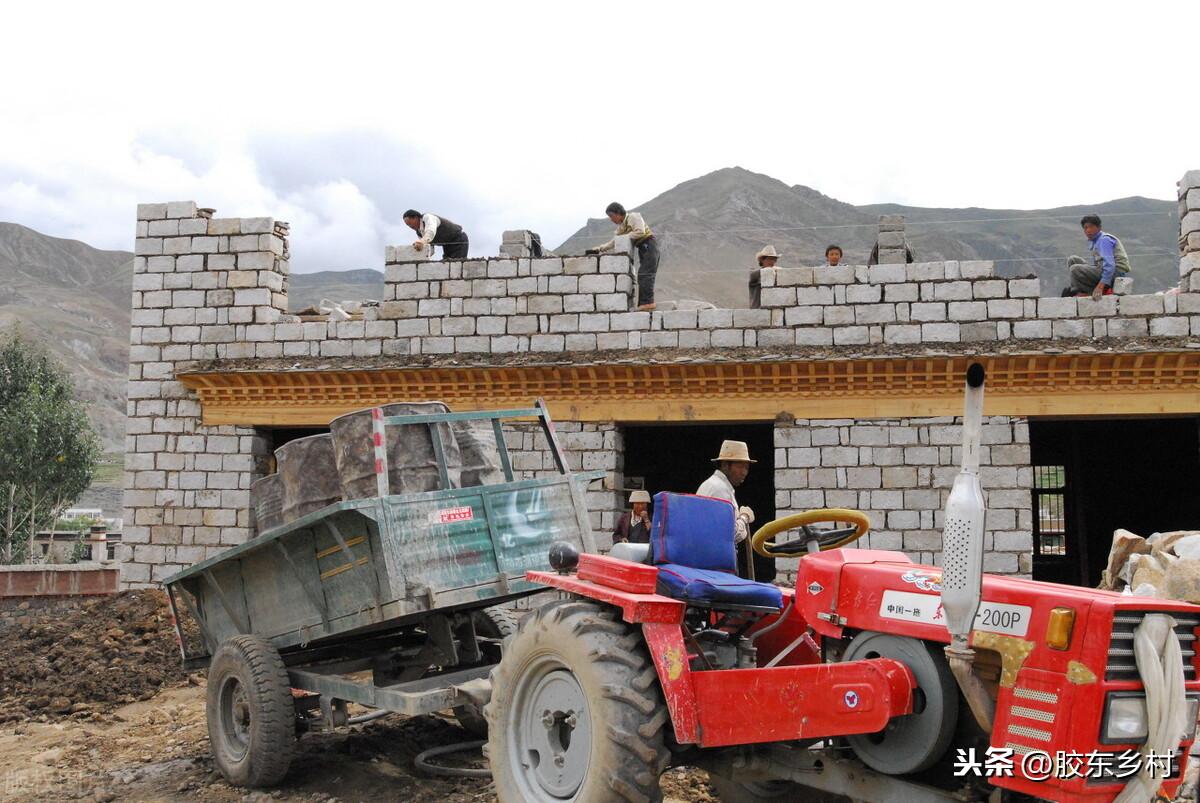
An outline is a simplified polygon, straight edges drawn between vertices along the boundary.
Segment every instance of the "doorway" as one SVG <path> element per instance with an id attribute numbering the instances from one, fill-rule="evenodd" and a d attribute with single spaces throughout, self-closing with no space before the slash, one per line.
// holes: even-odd
<path id="1" fill-rule="evenodd" d="M 1033 579 L 1095 587 L 1106 565 L 1113 532 L 1120 527 L 1141 536 L 1181 529 L 1200 529 L 1200 417 L 1085 420 L 1030 420 L 1030 442 L 1034 473 L 1033 504 Z"/>
<path id="2" fill-rule="evenodd" d="M 751 533 L 758 526 L 775 518 L 774 424 L 731 423 L 712 425 L 675 424 L 629 425 L 623 427 L 625 453 L 624 460 L 625 491 L 644 489 L 652 495 L 661 491 L 692 493 L 714 472 L 715 466 L 711 461 L 718 453 L 723 440 L 741 440 L 747 443 L 750 457 L 756 460 L 744 484 L 735 490 L 739 506 L 748 506 L 755 512 L 755 524 L 751 524 Z M 755 579 L 770 582 L 775 576 L 774 561 L 755 555 Z M 745 576 L 745 547 L 739 549 L 739 572 Z"/>

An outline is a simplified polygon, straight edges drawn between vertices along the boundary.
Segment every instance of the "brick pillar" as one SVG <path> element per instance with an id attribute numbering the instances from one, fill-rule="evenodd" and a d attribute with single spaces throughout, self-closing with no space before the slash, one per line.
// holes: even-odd
<path id="1" fill-rule="evenodd" d="M 288 225 L 269 218 L 216 219 L 192 202 L 138 205 L 132 302 L 127 412 L 122 587 L 135 587 L 157 582 L 174 572 L 251 537 L 248 485 L 261 474 L 270 443 L 251 427 L 202 426 L 200 406 L 193 393 L 176 380 L 176 372 L 192 361 L 268 355 L 274 347 L 274 325 L 287 308 Z"/>
<path id="2" fill-rule="evenodd" d="M 879 230 L 876 243 L 878 250 L 878 264 L 906 264 L 905 216 L 899 215 L 881 215 L 879 219 Z"/>
<path id="3" fill-rule="evenodd" d="M 1193 170 L 1186 173 L 1178 183 L 1180 229 L 1179 244 L 1181 256 L 1180 269 L 1180 290 L 1184 292 L 1200 292 L 1200 170 Z"/>

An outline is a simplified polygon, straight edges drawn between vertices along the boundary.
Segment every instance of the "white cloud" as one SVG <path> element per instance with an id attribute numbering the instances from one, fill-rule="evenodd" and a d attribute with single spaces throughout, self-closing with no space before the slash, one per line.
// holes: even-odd
<path id="1" fill-rule="evenodd" d="M 292 221 L 295 269 L 380 267 L 382 245 L 407 238 L 397 215 L 409 205 L 450 216 L 468 228 L 475 253 L 493 252 L 503 228 L 532 227 L 554 245 L 614 198 L 635 205 L 689 178 L 736 163 L 853 203 L 898 202 L 935 206 L 1045 207 L 1135 195 L 1170 197 L 1175 179 L 1194 164 L 1200 105 L 1189 103 L 1190 53 L 1175 34 L 1200 22 L 1193 6 L 1096 2 L 1086 8 L 1017 2 L 998 9 L 982 4 L 779 4 L 740 6 L 702 2 L 642 4 L 633 18 L 614 9 L 566 3 L 441 3 L 419 10 L 404 6 L 211 2 L 201 8 L 159 3 L 38 3 L 6 9 L 6 27 L 12 31 L 0 59 L 0 218 L 107 247 L 131 247 L 134 203 L 188 197 L 228 215 L 268 214 Z"/>

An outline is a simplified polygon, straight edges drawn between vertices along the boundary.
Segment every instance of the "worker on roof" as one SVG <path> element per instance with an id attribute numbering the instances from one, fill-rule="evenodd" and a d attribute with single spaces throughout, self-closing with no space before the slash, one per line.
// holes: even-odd
<path id="1" fill-rule="evenodd" d="M 739 575 L 764 582 L 773 581 L 775 574 L 774 560 L 754 555 L 750 548 L 749 526 L 756 519 L 752 508 L 738 505 L 735 489 L 743 484 L 749 473 L 751 464 L 757 461 L 750 458 L 747 444 L 741 441 L 725 440 L 721 445 L 718 456 L 710 461 L 716 465 L 716 471 L 697 488 L 696 494 L 726 500 L 736 509 L 734 539 L 736 544 L 745 544 L 745 549 L 739 551 Z"/>
<path id="2" fill-rule="evenodd" d="M 446 218 L 431 214 L 423 214 L 413 209 L 408 209 L 403 216 L 405 224 L 419 235 L 419 239 L 412 244 L 417 251 L 429 250 L 432 257 L 432 246 L 442 246 L 442 259 L 455 260 L 467 259 L 469 242 L 468 236 L 461 226 Z"/>
<path id="3" fill-rule="evenodd" d="M 822 267 L 836 267 L 840 262 L 843 257 L 843 250 L 840 245 L 832 244 L 825 249 L 825 265 Z"/>
<path id="4" fill-rule="evenodd" d="M 638 311 L 650 311 L 655 309 L 654 290 L 656 275 L 659 263 L 659 251 L 656 239 L 640 213 L 627 211 L 619 202 L 613 202 L 605 209 L 610 221 L 617 225 L 615 236 L 629 235 L 637 252 L 639 264 L 637 276 L 638 288 Z M 585 250 L 587 254 L 601 253 L 611 251 L 615 245 L 615 238 L 600 246 Z"/>
<path id="5" fill-rule="evenodd" d="M 640 544 L 649 542 L 651 522 L 651 518 L 649 510 L 651 502 L 651 495 L 646 490 L 636 490 L 631 493 L 629 499 L 632 510 L 624 512 L 618 520 L 613 533 L 613 544 L 627 542 Z"/>
<path id="6" fill-rule="evenodd" d="M 1102 295 L 1111 294 L 1116 277 L 1127 275 L 1130 271 L 1130 263 L 1124 247 L 1118 238 L 1102 230 L 1100 217 L 1092 213 L 1081 218 L 1081 227 L 1089 242 L 1093 264 L 1089 266 L 1084 258 L 1074 255 L 1068 257 L 1069 285 L 1063 292 L 1063 296 L 1091 296 L 1098 301 Z"/>
<path id="7" fill-rule="evenodd" d="M 780 256 L 773 245 L 767 244 L 755 256 L 759 268 L 751 270 L 749 280 L 750 307 L 756 309 L 761 307 L 761 268 L 775 268 Z"/>

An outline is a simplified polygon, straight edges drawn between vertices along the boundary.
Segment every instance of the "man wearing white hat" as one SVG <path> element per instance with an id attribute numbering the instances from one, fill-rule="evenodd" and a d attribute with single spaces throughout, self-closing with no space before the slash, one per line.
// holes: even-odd
<path id="1" fill-rule="evenodd" d="M 749 281 L 750 308 L 761 308 L 761 269 L 775 267 L 780 256 L 772 245 L 767 245 L 756 254 L 758 268 L 751 271 Z"/>
<path id="2" fill-rule="evenodd" d="M 631 511 L 627 511 L 619 518 L 613 533 L 613 545 L 624 542 L 635 543 L 649 543 L 651 519 L 649 511 L 651 500 L 650 494 L 644 490 L 634 490 L 630 496 Z"/>
<path id="3" fill-rule="evenodd" d="M 755 580 L 756 570 L 755 562 L 748 560 L 751 555 L 747 538 L 749 534 L 749 525 L 756 519 L 752 508 L 738 505 L 734 489 L 742 484 L 748 475 L 751 464 L 758 461 L 750 459 L 747 443 L 741 441 L 725 440 L 722 444 L 718 456 L 711 461 L 718 466 L 713 474 L 699 486 L 696 495 L 713 497 L 726 500 L 733 504 L 736 509 L 734 538 L 737 543 L 746 542 L 747 553 L 739 562 L 744 570 L 742 574 Z M 765 564 L 762 568 L 768 570 L 773 567 L 773 561 L 768 568 Z M 763 578 L 768 581 L 772 578 Z"/>

